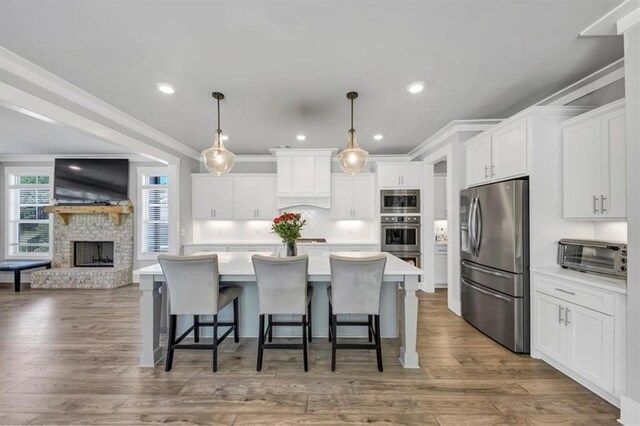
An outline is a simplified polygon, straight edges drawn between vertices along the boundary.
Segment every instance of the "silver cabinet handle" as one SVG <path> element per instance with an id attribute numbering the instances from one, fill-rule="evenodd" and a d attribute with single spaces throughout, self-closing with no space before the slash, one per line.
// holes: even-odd
<path id="1" fill-rule="evenodd" d="M 217 214 L 216 209 L 214 209 L 213 212 L 213 216 L 215 219 L 216 216 L 216 212 Z"/>
<path id="2" fill-rule="evenodd" d="M 495 166 L 493 163 L 491 166 L 491 176 L 495 176 Z"/>
<path id="3" fill-rule="evenodd" d="M 562 315 L 564 307 L 563 309 L 563 307 L 559 305 L 558 308 L 559 308 L 558 313 L 558 321 L 559 323 L 563 323 L 563 317 Z"/>
<path id="4" fill-rule="evenodd" d="M 598 213 L 598 209 L 597 205 L 598 201 L 598 198 L 595 194 L 593 197 L 593 213 Z"/>
<path id="5" fill-rule="evenodd" d="M 488 174 L 489 167 L 487 166 L 485 166 L 485 178 L 488 178 L 489 177 Z"/>
<path id="6" fill-rule="evenodd" d="M 210 212 L 210 217 L 214 218 L 212 217 L 214 217 L 214 212 L 212 208 Z"/>
<path id="7" fill-rule="evenodd" d="M 569 308 L 565 308 L 565 320 L 564 322 L 566 327 L 572 323 L 569 321 L 569 313 L 571 312 Z"/>
<path id="8" fill-rule="evenodd" d="M 607 199 L 608 198 L 603 195 L 600 196 L 601 206 L 601 213 L 603 213 L 607 212 L 607 209 L 605 207 L 605 202 Z"/>
<path id="9" fill-rule="evenodd" d="M 575 296 L 575 293 L 570 291 L 559 288 L 555 288 L 557 291 L 574 296 Z"/>

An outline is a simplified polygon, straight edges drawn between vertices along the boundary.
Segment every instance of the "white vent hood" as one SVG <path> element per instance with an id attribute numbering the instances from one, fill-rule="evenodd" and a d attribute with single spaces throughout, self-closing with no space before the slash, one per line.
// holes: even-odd
<path id="1" fill-rule="evenodd" d="M 329 209 L 331 205 L 331 160 L 337 149 L 273 149 L 269 151 L 277 157 L 277 205 L 279 209 L 297 206 L 314 206 Z"/>

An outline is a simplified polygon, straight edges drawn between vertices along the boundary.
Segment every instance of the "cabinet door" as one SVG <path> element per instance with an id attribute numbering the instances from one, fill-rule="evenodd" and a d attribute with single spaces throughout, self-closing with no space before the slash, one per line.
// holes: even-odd
<path id="1" fill-rule="evenodd" d="M 234 219 L 255 219 L 257 215 L 259 196 L 258 179 L 254 177 L 234 177 L 234 200 L 235 204 Z"/>
<path id="2" fill-rule="evenodd" d="M 401 177 L 402 171 L 400 166 L 396 165 L 390 165 L 380 164 L 378 170 L 379 187 L 382 189 L 389 188 L 397 188 L 401 187 Z"/>
<path id="3" fill-rule="evenodd" d="M 292 161 L 292 168 L 291 179 L 292 195 L 301 194 L 299 195 L 314 194 L 315 176 L 315 162 L 313 157 L 295 157 Z"/>
<path id="4" fill-rule="evenodd" d="M 329 196 L 331 188 L 331 158 L 327 156 L 328 157 L 315 157 L 313 170 L 314 182 L 312 190 L 316 196 Z M 309 169 L 305 172 L 309 173 Z"/>
<path id="5" fill-rule="evenodd" d="M 448 280 L 447 267 L 447 255 L 436 254 L 434 257 L 435 259 L 434 265 L 435 269 L 435 275 L 434 284 L 447 284 Z"/>
<path id="6" fill-rule="evenodd" d="M 371 174 L 370 176 L 357 176 L 353 178 L 353 193 L 352 197 L 353 219 L 373 219 L 375 216 L 375 183 L 374 178 Z"/>
<path id="7" fill-rule="evenodd" d="M 293 162 L 291 157 L 277 157 L 277 193 L 281 195 L 290 195 L 292 191 L 292 166 Z"/>
<path id="8" fill-rule="evenodd" d="M 500 180 L 525 174 L 527 173 L 527 145 L 526 122 L 524 118 L 495 131 L 492 136 L 492 169 L 491 174 L 493 180 Z"/>
<path id="9" fill-rule="evenodd" d="M 565 327 L 563 322 L 564 314 L 562 303 L 559 299 L 554 298 L 535 291 L 534 297 L 535 301 L 535 320 L 534 324 L 535 330 L 535 345 L 539 350 L 555 360 L 564 364 L 565 358 L 565 350 L 566 343 L 565 338 L 566 334 L 564 329 Z"/>
<path id="10" fill-rule="evenodd" d="M 421 172 L 422 164 L 412 164 L 403 167 L 401 177 L 401 186 L 405 188 L 409 188 L 416 189 L 421 187 Z"/>
<path id="11" fill-rule="evenodd" d="M 257 217 L 261 219 L 272 219 L 278 215 L 276 192 L 276 177 L 260 177 L 257 179 L 258 193 L 258 211 Z"/>
<path id="12" fill-rule="evenodd" d="M 491 152 L 492 150 L 491 135 L 487 134 L 470 144 L 466 148 L 466 161 L 467 165 L 466 170 L 466 176 L 467 186 L 471 186 L 480 184 L 491 181 Z"/>
<path id="13" fill-rule="evenodd" d="M 336 176 L 332 176 L 332 197 L 330 214 L 333 219 L 351 219 L 353 215 L 353 178 L 345 175 L 338 175 Z"/>
<path id="14" fill-rule="evenodd" d="M 211 188 L 213 200 L 213 219 L 233 219 L 234 202 L 233 201 L 233 178 L 227 177 L 212 176 L 209 182 Z"/>
<path id="15" fill-rule="evenodd" d="M 573 304 L 566 304 L 567 347 L 566 365 L 573 371 L 609 392 L 613 392 L 614 372 L 614 324 L 613 317 Z"/>
<path id="16" fill-rule="evenodd" d="M 591 218 L 600 216 L 600 205 L 599 201 L 600 191 L 601 168 L 600 126 L 598 118 L 566 127 L 563 131 L 563 194 L 564 218 Z"/>
<path id="17" fill-rule="evenodd" d="M 213 219 L 213 192 L 210 183 L 215 177 L 211 176 L 192 176 L 192 215 L 193 219 Z"/>
<path id="18" fill-rule="evenodd" d="M 435 177 L 434 186 L 434 192 L 432 200 L 434 204 L 435 209 L 434 219 L 447 219 L 446 181 L 446 177 L 439 176 Z"/>
<path id="19" fill-rule="evenodd" d="M 621 108 L 604 115 L 600 120 L 601 134 L 601 178 L 600 211 L 604 217 L 626 219 L 626 142 L 625 109 Z"/>

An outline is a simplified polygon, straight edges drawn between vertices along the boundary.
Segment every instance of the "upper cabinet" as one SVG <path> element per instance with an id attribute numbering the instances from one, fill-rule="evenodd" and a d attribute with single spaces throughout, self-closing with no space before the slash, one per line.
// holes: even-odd
<path id="1" fill-rule="evenodd" d="M 624 101 L 616 101 L 562 123 L 563 159 L 563 195 L 564 217 L 575 219 L 626 219 L 626 201 L 625 114 Z"/>
<path id="2" fill-rule="evenodd" d="M 332 188 L 331 217 L 334 219 L 373 219 L 375 216 L 375 182 L 373 174 L 362 174 L 355 176 L 349 176 L 342 174 L 334 174 L 331 179 L 332 183 Z"/>
<path id="3" fill-rule="evenodd" d="M 493 129 L 473 138 L 466 146 L 466 168 L 467 186 L 473 186 L 495 181 L 503 180 L 527 174 L 527 119 L 521 117 L 512 120 L 508 120 Z"/>
<path id="4" fill-rule="evenodd" d="M 379 189 L 386 189 L 405 188 L 418 189 L 421 187 L 422 167 L 422 162 L 416 162 L 390 163 L 381 162 L 377 164 L 378 183 Z"/>
<path id="5" fill-rule="evenodd" d="M 435 209 L 434 210 L 434 219 L 439 220 L 447 220 L 447 207 L 446 188 L 447 176 L 440 176 L 436 175 L 434 181 L 434 191 L 433 200 Z"/>
<path id="6" fill-rule="evenodd" d="M 276 176 L 239 176 L 234 178 L 234 197 L 235 219 L 271 219 L 277 215 L 278 211 L 276 204 Z"/>
<path id="7" fill-rule="evenodd" d="M 274 150 L 277 157 L 277 197 L 331 197 L 331 157 L 334 150 Z"/>
<path id="8" fill-rule="evenodd" d="M 192 213 L 193 219 L 233 219 L 233 178 L 226 176 L 223 177 L 205 174 L 194 174 L 192 177 Z"/>

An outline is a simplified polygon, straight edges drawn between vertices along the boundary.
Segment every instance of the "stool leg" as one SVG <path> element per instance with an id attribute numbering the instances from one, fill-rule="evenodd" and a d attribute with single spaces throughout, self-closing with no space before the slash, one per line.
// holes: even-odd
<path id="1" fill-rule="evenodd" d="M 306 330 L 307 326 L 306 321 L 307 320 L 306 315 L 302 315 L 302 333 L 303 349 L 303 353 L 304 371 L 307 372 L 308 370 L 308 364 L 307 343 L 307 339 Z"/>
<path id="2" fill-rule="evenodd" d="M 312 301 L 310 301 L 308 305 L 308 320 L 307 318 L 308 324 L 308 341 L 311 342 L 312 342 Z"/>
<path id="3" fill-rule="evenodd" d="M 375 315 L 375 330 L 376 348 L 377 360 L 378 368 L 379 372 L 383 372 L 382 350 L 381 346 L 380 327 L 380 320 L 379 315 Z"/>
<path id="4" fill-rule="evenodd" d="M 20 270 L 16 270 L 15 272 L 14 270 L 14 292 L 20 292 L 21 288 L 21 272 Z"/>
<path id="5" fill-rule="evenodd" d="M 172 367 L 173 356 L 174 352 L 173 346 L 175 341 L 176 327 L 176 315 L 170 315 L 169 324 L 169 330 L 166 357 L 165 371 L 170 371 Z"/>
<path id="6" fill-rule="evenodd" d="M 372 315 L 368 315 L 368 341 L 371 342 L 373 341 L 372 331 L 373 325 L 373 317 Z"/>
<path id="7" fill-rule="evenodd" d="M 268 342 L 272 342 L 273 334 L 273 328 L 272 323 L 273 319 L 273 315 L 268 315 Z"/>
<path id="8" fill-rule="evenodd" d="M 336 359 L 337 331 L 337 317 L 336 315 L 332 315 L 331 319 L 332 325 L 331 327 L 333 339 L 332 340 L 332 356 L 331 367 L 332 371 L 336 371 Z"/>
<path id="9" fill-rule="evenodd" d="M 217 372 L 218 350 L 218 316 L 217 314 L 213 316 L 213 345 L 212 368 L 214 373 Z"/>
<path id="10" fill-rule="evenodd" d="M 262 367 L 263 353 L 264 337 L 265 339 L 264 332 L 264 323 L 265 319 L 263 314 L 259 316 L 258 341 L 258 346 L 257 367 L 257 371 L 261 371 Z"/>
<path id="11" fill-rule="evenodd" d="M 239 315 L 238 311 L 239 309 L 239 305 L 238 298 L 235 298 L 233 302 L 234 327 L 234 342 L 237 343 L 239 342 L 239 323 L 238 319 Z"/>
<path id="12" fill-rule="evenodd" d="M 194 326 L 194 342 L 197 343 L 199 342 L 199 315 L 195 315 L 193 316 Z"/>
<path id="13" fill-rule="evenodd" d="M 329 300 L 328 310 L 329 308 L 328 315 L 328 328 L 329 330 L 328 335 L 328 339 L 330 343 L 332 340 L 332 334 L 333 330 L 332 325 L 332 318 L 333 318 L 331 302 Z"/>

